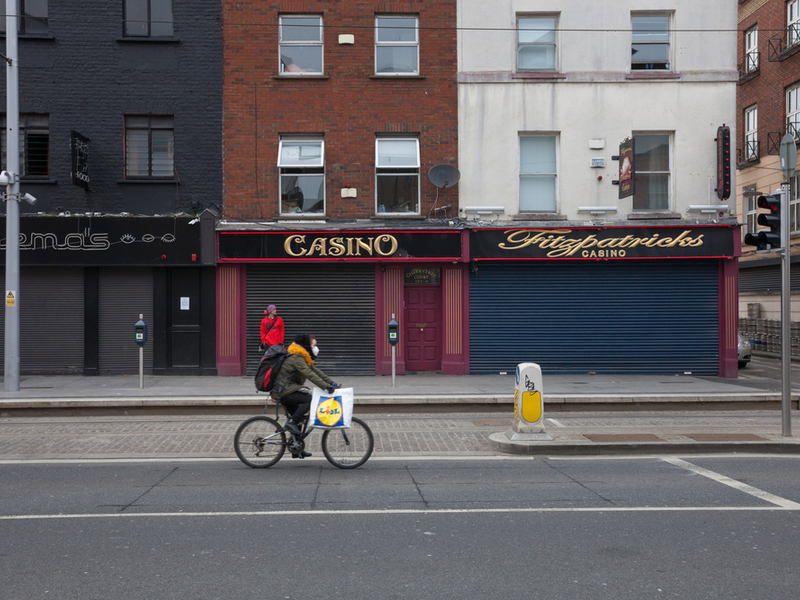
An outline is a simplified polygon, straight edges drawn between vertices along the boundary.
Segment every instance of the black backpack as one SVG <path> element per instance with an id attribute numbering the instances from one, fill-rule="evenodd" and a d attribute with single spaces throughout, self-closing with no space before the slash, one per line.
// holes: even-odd
<path id="1" fill-rule="evenodd" d="M 260 362 L 255 377 L 255 386 L 258 391 L 267 392 L 272 391 L 276 380 L 284 361 L 289 355 L 286 349 L 279 343 L 268 348 Z"/>

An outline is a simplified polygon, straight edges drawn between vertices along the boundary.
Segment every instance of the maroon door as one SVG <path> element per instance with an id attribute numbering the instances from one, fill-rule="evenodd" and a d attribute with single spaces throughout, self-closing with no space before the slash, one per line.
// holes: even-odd
<path id="1" fill-rule="evenodd" d="M 440 334 L 440 288 L 436 286 L 417 285 L 405 287 L 405 369 L 412 371 L 441 370 Z"/>

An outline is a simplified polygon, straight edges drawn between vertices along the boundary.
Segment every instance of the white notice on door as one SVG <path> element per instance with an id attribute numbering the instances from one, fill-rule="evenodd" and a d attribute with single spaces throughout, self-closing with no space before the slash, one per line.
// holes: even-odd
<path id="1" fill-rule="evenodd" d="M 181 297 L 180 300 L 180 310 L 190 310 L 190 298 L 188 297 Z"/>

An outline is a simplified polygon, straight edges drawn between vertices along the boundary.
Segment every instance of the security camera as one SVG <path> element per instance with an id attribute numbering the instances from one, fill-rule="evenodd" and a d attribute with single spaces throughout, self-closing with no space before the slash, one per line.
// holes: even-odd
<path id="1" fill-rule="evenodd" d="M 0 173 L 0 185 L 6 186 L 10 185 L 13 181 L 13 178 L 11 174 L 7 171 L 3 171 L 1 172 Z"/>
<path id="2" fill-rule="evenodd" d="M 37 200 L 34 196 L 29 193 L 25 193 L 21 198 L 28 203 L 28 204 L 32 206 L 36 204 Z"/>

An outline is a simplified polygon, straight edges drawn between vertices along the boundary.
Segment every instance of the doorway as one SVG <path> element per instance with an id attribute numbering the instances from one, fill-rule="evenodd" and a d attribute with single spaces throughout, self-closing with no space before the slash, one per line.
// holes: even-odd
<path id="1" fill-rule="evenodd" d="M 441 287 L 432 285 L 412 285 L 404 287 L 405 312 L 405 369 L 412 371 L 435 371 L 441 369 Z"/>

